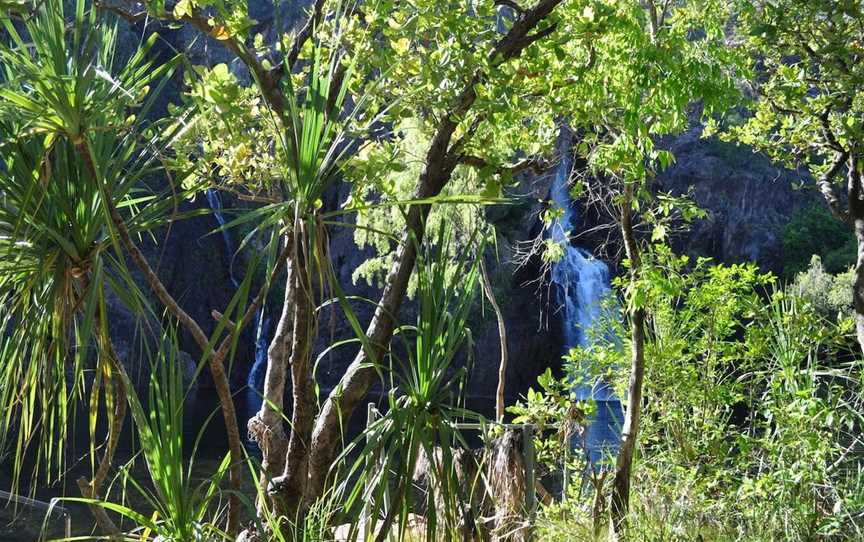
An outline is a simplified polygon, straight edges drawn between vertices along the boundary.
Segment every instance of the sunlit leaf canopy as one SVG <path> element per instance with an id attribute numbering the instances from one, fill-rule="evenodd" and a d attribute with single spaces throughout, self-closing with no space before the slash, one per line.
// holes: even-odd
<path id="1" fill-rule="evenodd" d="M 730 130 L 738 140 L 763 152 L 789 167 L 806 164 L 817 178 L 823 176 L 832 168 L 834 156 L 844 149 L 857 148 L 864 137 L 864 70 L 860 60 L 864 52 L 864 30 L 861 25 L 864 8 L 859 0 L 832 1 L 816 0 L 779 2 L 763 1 L 743 4 L 741 12 L 741 25 L 747 47 L 754 55 L 760 75 L 754 82 L 756 89 L 752 115 L 732 124 Z"/>

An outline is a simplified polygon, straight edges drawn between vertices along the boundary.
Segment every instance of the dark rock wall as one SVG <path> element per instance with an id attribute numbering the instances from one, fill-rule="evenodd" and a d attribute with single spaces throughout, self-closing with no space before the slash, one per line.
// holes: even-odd
<path id="1" fill-rule="evenodd" d="M 708 212 L 708 217 L 694 224 L 690 231 L 678 237 L 675 243 L 677 249 L 695 255 L 710 256 L 721 262 L 755 261 L 765 270 L 780 272 L 784 264 L 782 238 L 783 231 L 793 212 L 820 200 L 815 192 L 796 190 L 793 186 L 800 181 L 809 179 L 806 174 L 785 170 L 774 165 L 762 155 L 752 152 L 749 148 L 719 141 L 715 139 L 700 139 L 701 127 L 697 126 L 671 142 L 670 147 L 678 162 L 660 177 L 659 188 L 680 194 L 692 189 L 693 198 L 697 204 Z"/>

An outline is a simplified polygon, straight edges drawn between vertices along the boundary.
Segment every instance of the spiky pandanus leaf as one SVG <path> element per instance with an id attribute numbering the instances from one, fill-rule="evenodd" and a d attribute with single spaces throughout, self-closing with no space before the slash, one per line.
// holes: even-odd
<path id="1" fill-rule="evenodd" d="M 455 422 L 481 418 L 461 406 L 467 367 L 453 367 L 458 354 L 471 340 L 467 322 L 477 288 L 479 268 L 474 256 L 483 252 L 472 239 L 460 251 L 456 261 L 450 260 L 453 240 L 449 230 L 443 225 L 435 238 L 426 241 L 420 248 L 417 269 L 417 293 L 418 311 L 416 324 L 401 327 L 397 336 L 405 339 L 406 358 L 402 359 L 391 354 L 395 361 L 391 371 L 391 390 L 388 396 L 388 410 L 382 418 L 368 426 L 362 438 L 347 447 L 339 461 L 345 461 L 360 449 L 359 458 L 351 461 L 348 475 L 340 490 L 345 492 L 347 510 L 360 501 L 370 502 L 371 517 L 376 518 L 383 514 L 384 520 L 376 535 L 376 540 L 384 540 L 393 527 L 404 537 L 409 525 L 409 516 L 416 508 L 411 488 L 416 468 L 421 461 L 426 462 L 427 492 L 423 506 L 428 511 L 424 534 L 428 540 L 459 538 L 461 490 L 457 472 L 459 462 L 454 450 L 468 447 L 459 431 L 454 428 Z M 385 496 L 395 484 L 395 494 L 390 500 Z M 367 457 L 380 457 L 379 461 L 367 462 Z"/>
<path id="2" fill-rule="evenodd" d="M 228 472 L 230 465 L 230 454 L 226 453 L 210 476 L 199 482 L 193 471 L 197 464 L 194 460 L 208 424 L 215 412 L 203 423 L 191 447 L 184 440 L 184 404 L 188 390 L 184 383 L 183 365 L 177 358 L 179 350 L 174 333 L 168 332 L 150 359 L 152 377 L 148 387 L 146 403 L 140 398 L 128 377 L 123 376 L 129 392 L 129 402 L 136 432 L 141 444 L 141 454 L 148 470 L 150 484 L 135 478 L 129 468 L 135 458 L 121 468 L 118 475 L 124 498 L 122 503 L 85 498 L 67 498 L 62 501 L 83 503 L 112 512 L 131 521 L 134 526 L 125 533 L 125 540 L 150 539 L 147 533 L 160 540 L 178 542 L 228 539 L 213 520 L 223 512 L 217 502 L 221 495 L 220 484 Z"/>
<path id="3" fill-rule="evenodd" d="M 117 28 L 98 19 L 83 0 L 78 0 L 72 14 L 65 13 L 62 0 L 36 2 L 33 14 L 20 25 L 0 14 L 6 37 L 0 41 L 0 282 L 0 407 L 3 411 L 0 427 L 0 450 L 14 452 L 17 481 L 25 454 L 35 453 L 49 478 L 62 472 L 67 431 L 77 406 L 88 386 L 103 390 L 110 408 L 110 383 L 101 379 L 110 373 L 106 356 L 107 326 L 94 323 L 100 306 L 104 308 L 107 288 L 140 310 L 142 299 L 117 250 L 105 205 L 107 196 L 129 216 L 130 230 L 140 234 L 163 223 L 171 201 L 142 192 L 142 180 L 155 171 L 155 159 L 142 140 L 134 112 L 144 118 L 151 102 L 144 100 L 153 81 L 162 84 L 172 65 L 155 68 L 145 58 L 151 39 L 120 69 L 115 69 L 113 56 Z M 93 432 L 100 401 L 90 401 L 89 424 Z M 97 367 L 91 382 L 85 381 L 85 370 L 95 357 Z"/>

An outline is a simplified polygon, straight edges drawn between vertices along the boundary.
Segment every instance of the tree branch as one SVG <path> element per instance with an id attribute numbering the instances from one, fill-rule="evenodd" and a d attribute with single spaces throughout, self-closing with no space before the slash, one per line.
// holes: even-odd
<path id="1" fill-rule="evenodd" d="M 544 29 L 536 32 L 523 38 L 523 49 L 526 48 L 535 42 L 546 37 L 554 32 L 557 28 L 557 22 Z"/>
<path id="2" fill-rule="evenodd" d="M 178 18 L 171 12 L 165 11 L 158 14 L 158 18 L 169 21 L 188 23 L 206 36 L 215 40 L 231 52 L 244 63 L 258 82 L 261 88 L 263 96 L 270 106 L 281 116 L 284 111 L 284 97 L 279 86 L 279 82 L 283 71 L 279 68 L 267 69 L 254 53 L 248 50 L 244 43 L 233 36 L 227 36 L 222 33 L 220 26 L 210 26 L 209 18 L 196 11 Z M 133 24 L 147 17 L 149 12 L 134 13 L 122 9 L 115 5 L 99 2 L 97 8 L 113 13 Z M 146 7 L 150 4 L 149 0 L 141 0 Z M 132 4 L 131 0 L 126 0 L 126 4 Z"/>
<path id="3" fill-rule="evenodd" d="M 829 120 L 832 107 L 828 106 L 818 118 L 822 129 L 823 136 L 827 142 L 828 146 L 839 153 L 843 153 L 847 151 L 839 142 L 836 136 L 831 128 Z"/>
<path id="4" fill-rule="evenodd" d="M 791 109 L 787 107 L 782 106 L 772 99 L 768 99 L 771 106 L 775 111 L 789 115 L 800 115 L 804 113 L 799 110 Z"/>
<path id="5" fill-rule="evenodd" d="M 167 290 L 131 237 L 129 231 L 112 198 L 111 192 L 107 186 L 102 191 L 106 208 L 123 245 L 145 277 L 146 282 L 168 311 L 189 331 L 207 359 L 220 402 L 231 452 L 230 482 L 232 490 L 239 492 L 242 472 L 242 443 L 240 439 L 235 407 L 230 389 L 230 383 L 221 359 L 214 355 L 206 335 L 195 320 L 185 312 Z M 77 151 L 95 183 L 102 183 L 97 171 L 86 138 L 74 142 Z M 236 534 L 239 524 L 239 497 L 234 493 L 229 498 L 227 531 L 232 535 Z"/>
<path id="6" fill-rule="evenodd" d="M 658 28 L 662 28 L 665 23 L 667 15 L 669 14 L 669 9 L 671 4 L 671 0 L 664 0 L 663 4 L 659 18 L 658 24 Z"/>
<path id="7" fill-rule="evenodd" d="M 652 42 L 656 41 L 657 34 L 659 27 L 659 20 L 657 6 L 654 0 L 647 0 L 647 8 L 649 16 L 650 34 L 651 40 Z"/>
<path id="8" fill-rule="evenodd" d="M 506 322 L 501 309 L 494 294 L 494 290 L 486 268 L 484 257 L 481 253 L 479 256 L 479 264 L 481 284 L 483 291 L 491 306 L 496 316 L 499 334 L 500 358 L 498 372 L 498 381 L 496 391 L 496 420 L 503 423 L 505 411 L 505 400 L 506 378 L 508 359 L 508 354 L 506 328 Z"/>
<path id="9" fill-rule="evenodd" d="M 245 64 L 258 82 L 264 97 L 277 114 L 281 117 L 284 112 L 284 97 L 279 86 L 279 81 L 281 77 L 281 71 L 277 69 L 267 69 L 259 59 L 253 53 L 248 50 L 243 42 L 238 40 L 233 36 L 226 38 L 218 33 L 218 27 L 210 27 L 209 19 L 196 12 L 192 14 L 177 18 L 172 16 L 172 20 L 187 22 L 204 34 L 216 40 L 233 53 Z"/>
<path id="10" fill-rule="evenodd" d="M 848 153 L 841 152 L 836 154 L 831 167 L 826 173 L 816 180 L 816 184 L 826 201 L 832 214 L 841 221 L 848 223 L 850 222 L 850 218 L 848 210 L 844 208 L 842 203 L 836 191 L 836 187 L 832 180 L 839 172 L 848 158 Z"/>
<path id="11" fill-rule="evenodd" d="M 856 154 L 850 154 L 848 157 L 847 178 L 849 218 L 850 222 L 860 218 L 864 215 L 864 208 L 862 208 L 864 195 L 861 179 L 857 166 L 858 160 Z"/>
<path id="12" fill-rule="evenodd" d="M 541 174 L 548 170 L 552 165 L 542 157 L 529 157 L 509 165 L 495 166 L 495 173 L 515 175 L 529 170 L 537 174 Z M 478 169 L 483 169 L 490 165 L 485 159 L 474 155 L 462 154 L 459 159 L 459 163 L 465 165 Z"/>
<path id="13" fill-rule="evenodd" d="M 235 338 L 250 322 L 264 302 L 270 287 L 266 285 L 260 288 L 256 296 L 247 308 L 238 324 L 228 320 L 227 323 L 232 331 L 224 338 L 216 352 L 216 357 L 220 359 L 224 359 Z M 286 266 L 290 248 L 286 246 L 282 250 L 277 258 L 275 265 L 271 273 L 267 284 L 271 284 L 278 276 Z M 214 318 L 218 317 L 223 318 L 222 314 L 214 310 L 211 314 Z"/>
<path id="14" fill-rule="evenodd" d="M 117 6 L 99 1 L 94 3 L 97 9 L 100 9 L 112 13 L 121 18 L 130 24 L 135 24 L 147 18 L 148 14 L 146 10 L 135 13 L 129 12 Z"/>
<path id="15" fill-rule="evenodd" d="M 79 477 L 76 482 L 84 498 L 97 500 L 103 497 L 101 490 L 111 468 L 126 415 L 128 399 L 126 389 L 127 376 L 123 364 L 116 352 L 108 330 L 106 317 L 100 303 L 95 314 L 95 322 L 99 330 L 98 341 L 100 345 L 99 358 L 103 356 L 111 370 L 106 379 L 106 411 L 108 407 L 109 382 L 113 395 L 114 409 L 108 425 L 108 433 L 103 454 L 97 470 L 89 481 L 83 476 Z M 102 507 L 94 504 L 89 507 L 99 528 L 113 540 L 119 538 L 121 532 Z M 92 396 L 98 399 L 100 384 L 97 379 L 91 392 Z M 85 280 L 89 283 L 89 277 Z"/>
<path id="16" fill-rule="evenodd" d="M 541 0 L 532 9 L 525 11 L 509 30 L 505 36 L 501 38 L 490 53 L 489 57 L 495 65 L 520 55 L 523 50 L 536 40 L 525 41 L 526 36 L 556 8 L 564 0 Z M 549 31 L 543 34 L 548 36 Z M 546 31 L 542 30 L 538 34 Z"/>
<path id="17" fill-rule="evenodd" d="M 323 12 L 324 0 L 316 0 L 313 8 L 313 12 L 305 24 L 297 34 L 285 60 L 289 68 L 293 68 L 305 43 L 309 40 L 315 27 L 321 19 Z"/>

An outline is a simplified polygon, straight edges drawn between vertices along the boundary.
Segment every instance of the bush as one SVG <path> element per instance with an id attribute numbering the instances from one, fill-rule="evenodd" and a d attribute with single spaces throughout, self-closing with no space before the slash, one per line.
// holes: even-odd
<path id="1" fill-rule="evenodd" d="M 856 242 L 853 234 L 846 225 L 835 218 L 823 205 L 815 204 L 798 211 L 793 215 L 783 231 L 782 239 L 784 251 L 784 277 L 789 279 L 806 270 L 814 254 L 820 256 L 828 273 L 840 273 L 856 262 Z"/>
<path id="2" fill-rule="evenodd" d="M 650 272 L 655 279 L 647 292 L 649 321 L 644 408 L 639 450 L 635 464 L 627 540 L 859 540 L 864 522 L 864 463 L 850 451 L 859 446 L 862 423 L 861 362 L 842 363 L 848 357 L 846 329 L 819 315 L 816 304 L 799 299 L 796 289 L 775 290 L 773 276 L 761 274 L 753 265 L 712 266 L 706 259 L 695 263 L 667 254 L 654 254 Z M 540 514 L 540 539 L 559 540 L 594 540 L 588 492 L 582 491 Z M 611 342 L 588 351 L 595 365 L 618 357 Z M 612 370 L 618 390 L 623 390 L 629 375 L 618 360 Z M 813 272 L 816 281 L 836 280 Z"/>
<path id="3" fill-rule="evenodd" d="M 815 254 L 811 259 L 809 267 L 795 276 L 791 286 L 791 292 L 810 303 L 819 314 L 834 321 L 840 321 L 854 316 L 852 296 L 852 290 L 854 282 L 854 272 L 852 268 L 848 268 L 843 272 L 832 274 L 826 270 L 821 258 Z"/>

